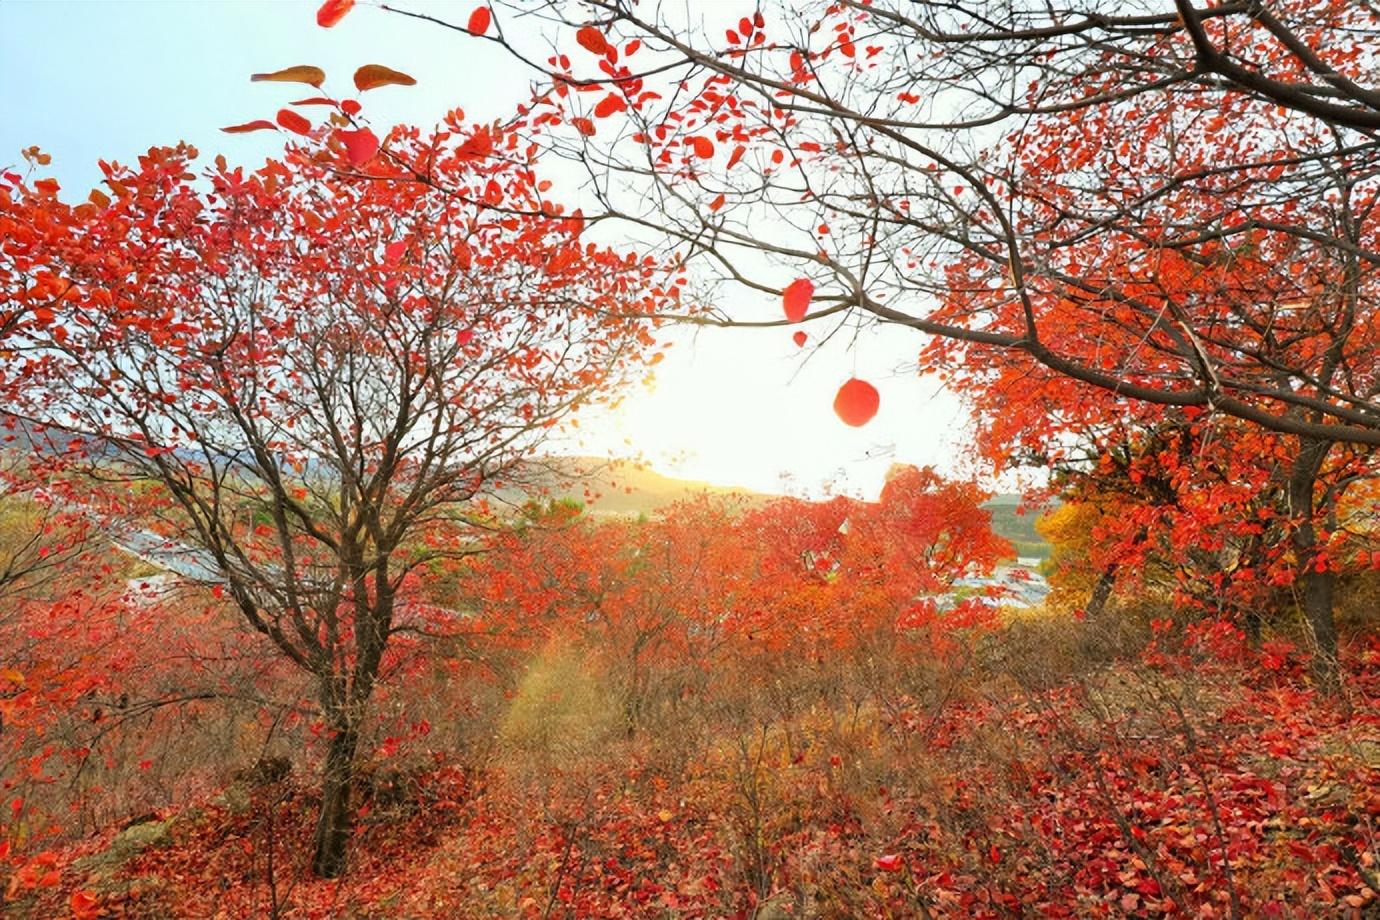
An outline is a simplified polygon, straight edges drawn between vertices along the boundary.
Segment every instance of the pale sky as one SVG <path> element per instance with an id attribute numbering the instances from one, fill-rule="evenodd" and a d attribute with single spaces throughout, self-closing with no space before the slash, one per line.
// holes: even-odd
<path id="1" fill-rule="evenodd" d="M 367 114 L 376 125 L 404 122 L 428 126 L 457 105 L 472 119 L 487 120 L 506 115 L 525 95 L 530 77 L 495 47 L 372 8 L 363 2 L 332 30 L 315 26 L 315 0 L 0 0 L 0 167 L 20 163 L 20 150 L 35 143 L 55 158 L 50 168 L 68 196 L 83 197 L 99 178 L 96 159 L 131 161 L 150 146 L 188 140 L 208 159 L 218 153 L 252 167 L 281 148 L 282 137 L 269 132 L 235 136 L 220 133 L 219 127 L 272 116 L 280 106 L 310 91 L 295 84 L 250 84 L 249 74 L 306 62 L 328 73 L 327 89 L 346 95 L 354 68 L 378 62 L 408 72 L 419 80 L 415 87 L 387 87 L 369 93 Z M 892 462 L 932 464 L 952 473 L 965 469 L 959 456 L 967 421 L 957 399 L 910 369 L 923 342 L 918 333 L 895 328 L 853 336 L 838 335 L 818 348 L 799 349 L 790 341 L 793 329 L 675 331 L 663 337 L 675 342 L 651 385 L 633 388 L 617 412 L 583 416 L 577 437 L 561 450 L 620 455 L 639 453 L 662 473 L 763 490 L 790 491 L 816 493 L 826 481 L 843 491 L 873 497 Z M 880 414 L 862 429 L 847 428 L 831 411 L 835 390 L 854 373 L 875 383 L 882 396 Z M 779 301 L 725 288 L 723 308 L 738 318 L 779 318 Z M 398 1 L 400 5 L 463 22 L 473 4 Z M 813 344 L 829 330 L 806 326 Z"/>

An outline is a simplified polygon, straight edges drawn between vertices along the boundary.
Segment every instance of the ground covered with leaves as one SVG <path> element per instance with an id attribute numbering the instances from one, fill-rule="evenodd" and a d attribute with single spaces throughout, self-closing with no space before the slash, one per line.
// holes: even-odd
<path id="1" fill-rule="evenodd" d="M 1010 632 L 950 679 L 937 704 L 894 693 L 842 708 L 800 698 L 797 710 L 720 719 L 713 733 L 633 737 L 594 749 L 545 741 L 541 750 L 509 740 L 501 755 L 478 767 L 458 752 L 437 751 L 407 767 L 377 768 L 360 775 L 351 872 L 342 880 L 315 880 L 304 865 L 315 812 L 315 778 L 266 762 L 212 799 L 33 858 L 12 875 L 11 909 L 28 916 L 541 917 L 1374 917 L 1380 873 L 1380 643 L 1356 644 L 1348 655 L 1346 692 L 1332 699 L 1308 689 L 1299 652 L 1279 642 L 1254 652 L 1230 626 L 1202 625 L 1182 634 L 1163 623 L 1144 653 L 1044 687 L 1029 673 L 1035 656 Z"/>

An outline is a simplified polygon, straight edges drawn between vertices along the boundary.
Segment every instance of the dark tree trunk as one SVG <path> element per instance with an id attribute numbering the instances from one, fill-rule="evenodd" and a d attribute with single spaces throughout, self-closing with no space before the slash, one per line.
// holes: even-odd
<path id="1" fill-rule="evenodd" d="M 351 795 L 355 754 L 358 741 L 358 726 L 351 725 L 338 730 L 328 749 L 322 785 L 322 800 L 315 835 L 313 870 L 318 877 L 333 878 L 341 876 L 345 872 L 347 844 L 353 828 L 353 814 L 351 808 Z"/>
<path id="2" fill-rule="evenodd" d="M 1335 572 L 1310 572 L 1302 577 L 1302 593 L 1304 614 L 1315 641 L 1314 655 L 1311 665 L 1312 675 L 1319 688 L 1328 693 L 1337 693 L 1342 686 L 1338 658 L 1338 645 L 1334 614 L 1334 591 L 1336 579 Z"/>
<path id="3" fill-rule="evenodd" d="M 1115 585 L 1117 566 L 1113 564 L 1103 571 L 1093 589 L 1086 610 L 1088 619 L 1094 621 L 1100 619 Z"/>
<path id="4" fill-rule="evenodd" d="M 1334 600 L 1335 574 L 1330 571 L 1317 571 L 1315 565 L 1319 550 L 1317 542 L 1315 495 L 1318 474 L 1333 443 L 1301 438 L 1300 452 L 1295 461 L 1289 483 L 1290 510 L 1294 521 L 1293 543 L 1297 565 L 1301 571 L 1295 584 L 1300 593 L 1303 613 L 1314 643 L 1311 671 L 1318 687 L 1325 692 L 1337 692 L 1341 685 L 1337 654 L 1337 636 L 1334 618 Z"/>
<path id="5" fill-rule="evenodd" d="M 1263 619 L 1259 610 L 1252 608 L 1243 612 L 1243 623 L 1249 647 L 1253 650 L 1259 651 L 1261 647 L 1263 638 Z"/>

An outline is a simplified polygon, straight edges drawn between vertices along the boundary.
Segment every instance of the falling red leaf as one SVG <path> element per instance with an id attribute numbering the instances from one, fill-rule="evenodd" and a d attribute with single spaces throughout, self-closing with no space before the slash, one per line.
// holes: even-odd
<path id="1" fill-rule="evenodd" d="M 835 398 L 833 406 L 835 413 L 845 424 L 855 427 L 863 426 L 872 419 L 879 409 L 880 399 L 878 391 L 872 384 L 857 378 L 851 378 L 841 386 Z"/>
<path id="2" fill-rule="evenodd" d="M 470 33 L 477 36 L 486 34 L 491 24 L 491 14 L 490 9 L 486 6 L 479 6 L 471 14 L 468 20 L 467 29 Z"/>
<path id="3" fill-rule="evenodd" d="M 379 151 L 380 143 L 376 135 L 368 127 L 359 130 L 339 132 L 339 137 L 343 142 L 346 149 L 347 157 L 353 167 L 358 168 L 373 159 Z"/>
<path id="4" fill-rule="evenodd" d="M 705 159 L 712 158 L 714 154 L 715 148 L 712 141 L 704 137 L 697 136 L 689 139 L 689 142 L 696 156 Z"/>
<path id="5" fill-rule="evenodd" d="M 301 135 L 308 135 L 311 130 L 311 124 L 309 120 L 299 114 L 288 109 L 283 109 L 278 112 L 276 119 L 278 125 L 288 130 Z"/>
<path id="6" fill-rule="evenodd" d="M 807 334 L 802 330 L 794 333 L 792 337 L 794 342 L 797 346 L 802 347 L 806 344 L 807 338 Z"/>
<path id="7" fill-rule="evenodd" d="M 594 54 L 601 55 L 606 54 L 609 48 L 606 38 L 598 29 L 592 26 L 584 26 L 576 32 L 576 41 L 587 50 Z"/>
<path id="8" fill-rule="evenodd" d="M 235 134 L 238 133 L 246 133 L 261 130 L 276 130 L 277 126 L 273 122 L 261 119 L 254 121 L 245 123 L 221 128 L 222 132 Z"/>
<path id="9" fill-rule="evenodd" d="M 319 26 L 327 28 L 334 26 L 354 7 L 355 0 L 326 0 L 318 9 L 316 18 Z"/>
<path id="10" fill-rule="evenodd" d="M 325 73 L 321 68 L 311 65 L 297 65 L 272 72 L 252 74 L 250 78 L 252 82 L 299 82 L 319 88 L 325 79 Z"/>
<path id="11" fill-rule="evenodd" d="M 804 318 L 808 311 L 814 291 L 814 286 L 812 281 L 806 278 L 802 278 L 794 281 L 786 287 L 783 293 L 783 305 L 786 317 L 792 322 L 799 322 Z"/>
<path id="12" fill-rule="evenodd" d="M 365 91 L 385 85 L 415 85 L 416 80 L 409 75 L 378 64 L 368 64 L 357 69 L 354 75 L 354 83 L 359 91 Z"/>

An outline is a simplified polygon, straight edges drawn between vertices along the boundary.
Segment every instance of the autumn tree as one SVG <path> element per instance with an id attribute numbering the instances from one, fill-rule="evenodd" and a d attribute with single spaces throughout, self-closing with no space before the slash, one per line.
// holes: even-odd
<path id="1" fill-rule="evenodd" d="M 1380 31 L 1370 7 L 1339 2 L 1227 3 L 1200 8 L 1185 0 L 1135 8 L 1091 2 L 1064 5 L 1011 3 L 968 10 L 945 3 L 781 5 L 740 17 L 716 10 L 690 18 L 613 3 L 537 3 L 556 23 L 557 54 L 543 55 L 515 15 L 530 4 L 499 5 L 458 29 L 501 42 L 552 79 L 533 103 L 534 118 L 569 123 L 564 152 L 593 165 L 590 182 L 606 214 L 658 232 L 712 275 L 784 299 L 786 318 L 700 317 L 730 325 L 865 320 L 909 327 L 936 337 L 921 361 L 970 394 L 1000 396 L 1033 376 L 1042 395 L 1005 414 L 1049 447 L 1084 423 L 1131 405 L 1149 420 L 1170 409 L 1230 418 L 1293 438 L 1287 489 L 1302 597 L 1319 646 L 1321 680 L 1335 678 L 1330 574 L 1321 554 L 1320 474 L 1336 444 L 1380 445 L 1372 313 L 1378 247 L 1373 220 L 1376 93 L 1366 86 L 1374 51 L 1358 38 Z"/>
<path id="2" fill-rule="evenodd" d="M 605 671 L 617 698 L 617 719 L 629 738 L 644 729 L 653 709 L 679 692 L 704 693 L 724 645 L 741 629 L 741 599 L 752 590 L 753 554 L 740 523 L 741 504 L 731 499 L 702 496 L 672 504 L 648 520 L 573 514 L 542 514 L 532 526 L 506 534 L 500 550 L 473 561 L 465 575 L 467 607 L 475 611 L 479 629 L 505 623 L 520 626 L 516 639 L 532 636 L 580 645 L 591 664 Z"/>
<path id="3" fill-rule="evenodd" d="M 983 597 L 947 610 L 943 608 L 956 583 L 967 577 L 989 575 L 1000 561 L 1015 556 L 1010 543 L 992 533 L 990 513 L 980 505 L 988 496 L 972 483 L 946 479 L 932 469 L 899 464 L 891 470 L 876 503 L 840 497 L 823 503 L 784 498 L 748 513 L 744 524 L 751 544 L 761 547 L 752 566 L 762 594 L 745 608 L 753 613 L 744 626 L 762 632 L 770 646 L 798 643 L 815 655 L 831 648 L 859 646 L 875 635 L 897 636 L 927 648 L 945 643 L 949 635 L 982 619 L 972 615 L 994 609 Z"/>
<path id="4" fill-rule="evenodd" d="M 435 134 L 398 127 L 380 143 L 367 128 L 349 125 L 359 105 L 347 101 L 321 126 L 288 109 L 277 122 L 306 138 L 252 173 L 219 160 L 199 181 L 191 170 L 196 151 L 185 146 L 152 149 L 133 167 L 102 163 L 106 189 L 73 206 L 50 179 L 22 179 L 0 192 L 0 210 L 18 243 L 0 275 L 29 307 L 18 322 L 7 394 L 17 415 L 80 440 L 82 452 L 65 458 L 73 472 L 153 499 L 144 529 L 187 550 L 188 565 L 285 657 L 312 678 L 328 738 L 313 867 L 322 877 L 342 874 L 352 820 L 351 775 L 361 728 L 392 635 L 434 624 L 431 608 L 417 603 L 416 580 L 429 565 L 479 550 L 494 522 L 481 503 L 486 486 L 518 478 L 519 464 L 569 412 L 602 398 L 646 355 L 653 340 L 637 315 L 657 314 L 675 294 L 655 263 L 582 240 L 582 223 L 547 200 L 528 146 L 454 113 Z M 420 171 L 446 176 L 447 195 L 409 177 Z"/>
<path id="5" fill-rule="evenodd" d="M 1123 424 L 1107 428 L 1099 437 L 1068 448 L 1058 461 L 1050 460 L 1055 472 L 1048 488 L 1061 504 L 1041 521 L 1040 529 L 1054 546 L 1053 563 L 1057 594 L 1065 606 L 1081 609 L 1094 623 L 1101 618 L 1116 588 L 1162 595 L 1173 591 L 1181 603 L 1241 622 L 1256 638 L 1266 610 L 1277 605 L 1279 588 L 1295 581 L 1294 558 L 1287 536 L 1290 517 L 1283 487 L 1284 460 L 1277 455 L 1277 439 L 1267 433 L 1182 422 L 1147 430 Z"/>
<path id="6" fill-rule="evenodd" d="M 505 534 L 498 550 L 466 562 L 460 595 L 477 633 L 509 627 L 508 641 L 534 645 L 550 639 L 579 643 L 605 670 L 617 695 L 621 723 L 631 738 L 661 709 L 674 712 L 679 699 L 708 699 L 725 673 L 751 675 L 843 654 L 864 657 L 877 643 L 932 652 L 961 631 L 987 620 L 1000 598 L 946 606 L 956 582 L 965 577 L 987 575 L 1013 549 L 992 533 L 983 493 L 971 483 L 947 480 L 931 470 L 898 465 L 875 503 L 837 496 L 824 502 L 782 497 L 756 506 L 731 498 L 703 496 L 669 505 L 647 521 L 563 514 L 541 516 L 533 526 Z"/>

